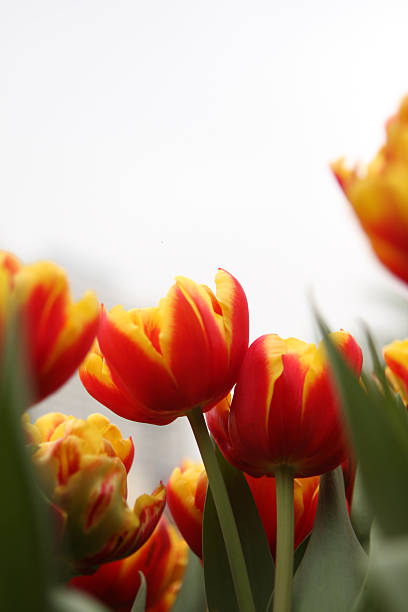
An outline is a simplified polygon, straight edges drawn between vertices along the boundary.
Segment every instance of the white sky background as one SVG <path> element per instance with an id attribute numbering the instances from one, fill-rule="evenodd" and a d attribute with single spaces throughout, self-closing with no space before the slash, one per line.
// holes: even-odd
<path id="1" fill-rule="evenodd" d="M 49 257 L 67 268 L 77 298 L 86 287 L 94 288 L 108 308 L 121 301 L 126 307 L 156 305 L 179 273 L 211 286 L 218 266 L 230 270 L 242 283 L 250 303 L 251 340 L 269 331 L 314 341 L 315 333 L 306 293 L 311 290 L 333 328 L 343 327 L 360 334 L 359 319 L 368 321 L 381 340 L 408 333 L 399 309 L 384 298 L 390 292 L 401 292 L 401 286 L 376 262 L 353 215 L 328 169 L 329 162 L 344 154 L 352 160 L 369 160 L 383 140 L 383 121 L 395 111 L 403 94 L 407 92 L 408 4 L 402 0 L 383 2 L 330 1 L 143 1 L 18 1 L 3 3 L 0 12 L 0 156 L 1 246 L 28 261 Z M 137 426 L 118 420 L 125 432 L 142 431 L 138 460 L 151 456 L 163 462 L 157 476 L 166 480 L 169 468 L 194 449 L 184 422 L 168 428 Z M 62 409 L 75 413 L 100 409 L 75 382 L 38 409 Z"/>

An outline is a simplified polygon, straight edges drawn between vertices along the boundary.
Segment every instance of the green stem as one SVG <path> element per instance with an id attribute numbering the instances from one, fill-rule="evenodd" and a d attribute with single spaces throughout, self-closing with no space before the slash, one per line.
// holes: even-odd
<path id="1" fill-rule="evenodd" d="M 207 474 L 225 544 L 239 608 L 241 612 L 255 612 L 255 606 L 239 535 L 228 492 L 216 457 L 214 448 L 205 423 L 201 408 L 197 407 L 190 411 L 188 416 Z"/>
<path id="2" fill-rule="evenodd" d="M 274 599 L 273 612 L 290 612 L 291 608 L 294 552 L 294 482 L 293 473 L 290 468 L 283 466 L 275 472 L 277 507 L 277 533 Z"/>

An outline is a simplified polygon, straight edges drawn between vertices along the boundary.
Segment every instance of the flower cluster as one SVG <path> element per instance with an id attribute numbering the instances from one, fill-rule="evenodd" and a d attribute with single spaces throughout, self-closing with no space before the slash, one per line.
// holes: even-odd
<path id="1" fill-rule="evenodd" d="M 12 254 L 0 250 L 0 365 L 9 368 L 11 340 L 16 339 L 23 349 L 25 379 L 19 371 L 16 381 L 27 388 L 28 399 L 15 409 L 9 376 L 0 377 L 1 420 L 13 443 L 19 471 L 37 481 L 27 495 L 27 509 L 42 534 L 38 507 L 48 516 L 59 582 L 64 580 L 72 591 L 89 593 L 117 612 L 131 612 L 136 597 L 146 595 L 147 612 L 170 612 L 178 597 L 194 607 L 180 589 L 188 561 L 187 545 L 200 559 L 212 525 L 220 535 L 214 543 L 213 564 L 222 559 L 220 577 L 203 560 L 209 612 L 264 612 L 273 600 L 273 612 L 321 609 L 357 610 L 380 597 L 379 609 L 390 609 L 387 597 L 399 589 L 401 549 L 392 548 L 400 535 L 403 543 L 408 536 L 405 486 L 408 475 L 408 422 L 404 405 L 408 407 L 408 340 L 396 340 L 384 348 L 384 372 L 372 348 L 376 377 L 362 374 L 363 354 L 355 339 L 347 331 L 327 332 L 319 345 L 270 333 L 259 337 L 249 346 L 249 308 L 242 285 L 228 272 L 220 269 L 215 278 L 216 291 L 180 276 L 157 307 L 126 310 L 119 304 L 107 313 L 90 291 L 76 304 L 71 298 L 65 271 L 48 261 L 25 265 Z M 387 140 L 365 174 L 346 168 L 341 160 L 332 165 L 333 172 L 355 210 L 378 258 L 398 277 L 408 283 L 408 97 L 387 125 Z M 31 422 L 28 409 L 63 385 L 78 367 L 83 385 L 91 396 L 121 417 L 137 422 L 166 426 L 180 416 L 188 417 L 204 463 L 185 462 L 174 470 L 166 487 L 161 483 L 151 495 L 140 495 L 132 510 L 127 504 L 127 476 L 135 454 L 132 438 L 124 439 L 118 428 L 101 414 L 91 414 L 85 420 L 53 411 Z M 371 513 L 384 533 L 383 541 L 370 547 L 370 564 L 349 519 L 357 461 Z M 295 550 L 305 553 L 295 577 L 295 595 L 292 607 L 292 584 Z M 163 516 L 167 492 L 168 506 L 183 538 Z M 254 550 L 263 553 L 255 579 L 252 564 Z M 336 607 L 325 589 L 327 584 L 336 585 Z M 339 566 L 337 554 L 343 555 L 343 571 L 334 580 L 333 569 Z M 384 545 L 389 566 L 376 556 Z M 38 588 L 49 589 L 50 579 L 38 580 Z M 51 601 L 48 590 L 38 601 Z M 18 609 L 8 598 L 5 609 Z M 311 532 L 310 543 L 300 548 Z M 268 573 L 275 575 L 273 586 Z"/>

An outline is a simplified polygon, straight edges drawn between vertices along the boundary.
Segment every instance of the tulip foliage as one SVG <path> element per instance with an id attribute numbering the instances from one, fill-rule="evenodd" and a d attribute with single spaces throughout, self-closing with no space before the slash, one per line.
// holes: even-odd
<path id="1" fill-rule="evenodd" d="M 3 496 L 0 508 L 3 548 L 0 577 L 0 609 L 54 612 L 263 612 L 404 612 L 407 606 L 408 534 L 408 339 L 392 340 L 380 355 L 372 336 L 365 330 L 366 354 L 346 330 L 331 332 L 319 313 L 315 313 L 320 336 L 319 345 L 269 332 L 249 344 L 249 309 L 242 285 L 228 271 L 218 270 L 214 290 L 181 276 L 156 307 L 125 310 L 120 304 L 108 312 L 89 291 L 77 304 L 71 299 L 66 273 L 52 262 L 23 263 L 13 255 L 2 250 L 0 260 L 0 478 Z M 402 281 L 408 282 L 408 98 L 387 125 L 387 141 L 365 173 L 347 169 L 341 160 L 331 167 L 356 212 L 378 258 Z M 138 422 L 165 427 L 177 418 L 188 419 L 203 462 L 180 461 L 167 482 L 129 505 L 127 477 L 136 453 L 133 438 L 124 438 L 117 426 L 97 411 L 99 404 L 133 423 L 137 445 Z M 52 411 L 34 420 L 29 409 L 62 386 L 77 368 L 91 409 L 81 417 Z"/>

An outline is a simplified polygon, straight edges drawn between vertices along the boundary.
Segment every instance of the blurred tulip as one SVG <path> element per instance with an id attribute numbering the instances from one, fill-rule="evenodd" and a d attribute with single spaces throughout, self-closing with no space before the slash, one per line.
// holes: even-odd
<path id="1" fill-rule="evenodd" d="M 144 494 L 137 499 L 133 511 L 127 506 L 127 470 L 131 467 L 134 451 L 132 439 L 124 440 L 117 427 L 111 424 L 107 418 L 99 414 L 90 415 L 86 421 L 58 413 L 49 413 L 38 419 L 34 424 L 30 424 L 28 414 L 23 421 L 28 442 L 32 443 L 34 451 L 32 457 L 43 492 L 53 508 L 59 516 L 59 533 L 61 533 L 61 550 L 70 555 L 66 562 L 73 573 L 86 573 L 92 571 L 100 564 L 123 558 L 136 551 L 148 538 L 159 520 L 165 504 L 165 488 L 161 484 L 151 496 Z"/>
<path id="2" fill-rule="evenodd" d="M 207 485 L 207 477 L 202 463 L 186 462 L 174 469 L 167 485 L 167 502 L 173 517 L 181 533 L 195 554 L 202 558 L 202 526 L 204 507 Z M 308 478 L 294 479 L 295 532 L 294 544 L 296 548 L 310 532 L 313 526 L 317 505 L 319 485 L 319 476 Z M 276 546 L 276 484 L 274 478 L 266 477 L 256 478 L 246 475 L 247 480 L 260 516 L 271 551 L 274 557 Z"/>
<path id="3" fill-rule="evenodd" d="M 95 345 L 80 369 L 81 380 L 88 391 L 93 397 L 121 416 L 136 421 L 152 423 L 160 425 L 169 423 L 198 406 L 207 410 L 228 393 L 236 380 L 240 366 L 248 346 L 248 308 L 245 295 L 239 283 L 227 271 L 221 270 L 216 274 L 217 298 L 209 288 L 180 276 L 157 308 L 134 309 L 127 312 L 119 305 L 109 312 L 103 311 L 98 338 L 99 346 Z"/>
<path id="4" fill-rule="evenodd" d="M 187 544 L 163 516 L 154 532 L 144 545 L 135 553 L 119 561 L 101 565 L 94 574 L 76 577 L 69 582 L 71 586 L 91 594 L 115 612 L 130 612 L 140 584 L 139 570 L 143 572 L 147 587 L 146 612 L 166 612 L 170 610 L 174 602 L 181 584 L 187 562 Z"/>
<path id="5" fill-rule="evenodd" d="M 393 387 L 400 395 L 405 405 L 408 405 L 408 339 L 400 341 L 401 340 L 396 340 L 383 349 L 384 358 L 387 365 L 386 374 Z"/>
<path id="6" fill-rule="evenodd" d="M 273 475 L 280 466 L 287 466 L 296 478 L 318 475 L 334 469 L 347 458 L 349 451 L 341 416 L 339 398 L 333 383 L 322 342 L 318 347 L 293 338 L 285 340 L 274 334 L 261 336 L 251 345 L 244 360 L 231 404 L 228 397 L 207 413 L 207 425 L 227 460 L 251 476 Z M 341 331 L 330 334 L 331 338 L 356 373 L 360 374 L 362 363 L 362 351 L 350 334 Z"/>
<path id="7" fill-rule="evenodd" d="M 173 518 L 182 535 L 192 550 L 198 557 L 202 558 L 202 524 L 204 507 L 208 481 L 202 462 L 192 462 L 186 459 L 181 466 L 174 469 L 167 484 L 167 502 Z"/>
<path id="8" fill-rule="evenodd" d="M 24 265 L 12 254 L 0 250 L 0 348 L 4 340 L 7 323 L 11 308 L 16 311 L 23 334 L 22 339 L 26 347 L 27 366 L 31 384 L 31 403 L 37 402 L 56 390 L 74 373 L 90 348 L 97 331 L 99 320 L 99 305 L 93 293 L 87 292 L 79 302 L 75 303 L 71 300 L 68 283 L 64 270 L 51 262 L 43 261 L 28 265 Z"/>
<path id="9" fill-rule="evenodd" d="M 408 97 L 405 97 L 396 115 L 389 119 L 386 126 L 386 141 L 364 174 L 357 167 L 350 169 L 346 167 L 343 158 L 332 164 L 332 170 L 346 196 L 353 207 L 364 230 L 368 237 L 377 256 L 386 267 L 403 281 L 408 282 L 408 117 Z"/>

